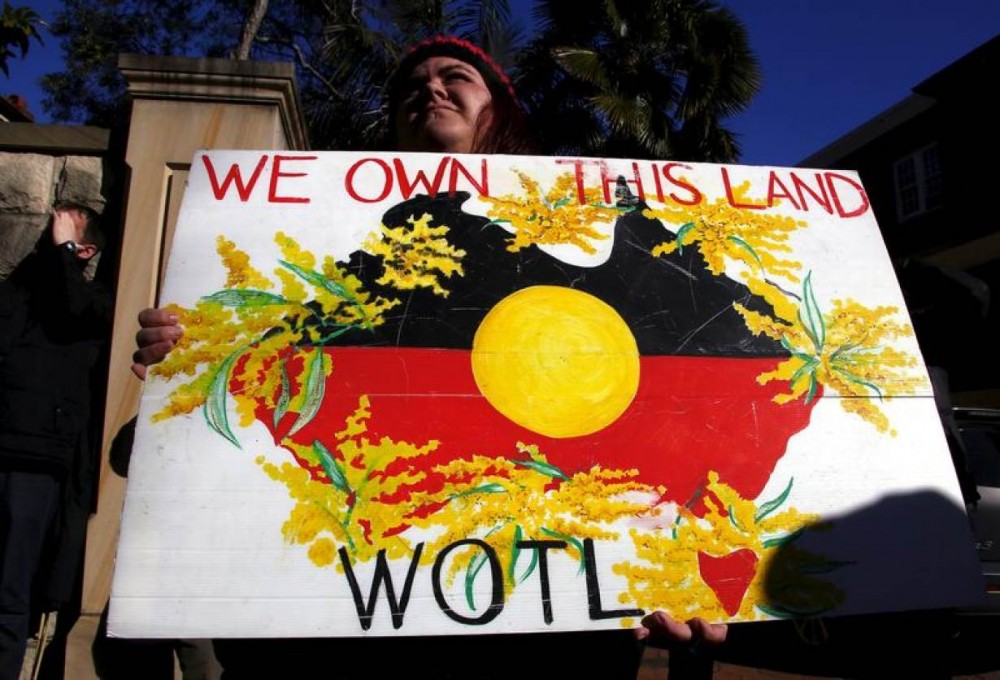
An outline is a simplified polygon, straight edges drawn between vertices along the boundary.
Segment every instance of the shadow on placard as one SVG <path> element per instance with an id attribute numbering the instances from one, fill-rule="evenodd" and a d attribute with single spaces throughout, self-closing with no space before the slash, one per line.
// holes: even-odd
<path id="1" fill-rule="evenodd" d="M 966 515 L 954 502 L 933 491 L 888 496 L 864 509 L 809 526 L 798 540 L 782 546 L 765 578 L 765 596 L 774 609 L 786 607 L 793 597 L 781 566 L 785 560 L 801 560 L 802 550 L 844 564 L 818 577 L 833 583 L 849 596 L 838 615 L 730 625 L 727 641 L 716 656 L 717 660 L 746 666 L 829 677 L 866 678 L 942 678 L 1000 668 L 1000 616 L 967 615 L 955 607 L 983 604 L 985 590 Z"/>

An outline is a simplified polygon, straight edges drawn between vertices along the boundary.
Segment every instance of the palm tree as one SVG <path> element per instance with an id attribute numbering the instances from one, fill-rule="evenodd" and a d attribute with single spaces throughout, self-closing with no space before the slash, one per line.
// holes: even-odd
<path id="1" fill-rule="evenodd" d="M 544 149 L 558 154 L 663 158 L 719 162 L 735 160 L 740 152 L 733 134 L 722 125 L 722 120 L 744 109 L 759 87 L 760 76 L 757 62 L 749 46 L 746 30 L 733 13 L 710 0 L 651 0 L 641 3 L 624 0 L 538 0 L 533 13 L 541 30 L 520 58 L 519 90 L 527 103 Z"/>
<path id="2" fill-rule="evenodd" d="M 0 70 L 9 77 L 8 59 L 16 56 L 13 47 L 18 47 L 22 60 L 26 55 L 30 46 L 30 39 L 36 39 L 40 45 L 42 40 L 37 27 L 44 24 L 39 14 L 29 7 L 12 7 L 8 2 L 4 0 L 0 15 Z"/>

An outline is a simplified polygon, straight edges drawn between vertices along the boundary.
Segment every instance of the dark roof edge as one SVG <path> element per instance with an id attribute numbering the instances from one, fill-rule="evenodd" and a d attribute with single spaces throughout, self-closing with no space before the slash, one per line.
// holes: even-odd
<path id="1" fill-rule="evenodd" d="M 25 151 L 44 154 L 101 155 L 108 149 L 110 134 L 108 129 L 90 126 L 62 125 L 44 125 L 20 122 L 0 123 L 0 151 Z"/>
<path id="2" fill-rule="evenodd" d="M 797 167 L 828 167 L 897 126 L 913 118 L 931 107 L 946 84 L 955 81 L 962 72 L 972 70 L 986 70 L 990 61 L 1000 50 L 1000 35 L 997 35 L 933 74 L 912 88 L 912 94 L 866 122 L 861 124 L 799 162 Z"/>
<path id="3" fill-rule="evenodd" d="M 914 118 L 932 107 L 937 99 L 917 94 L 912 94 L 902 100 L 797 163 L 797 167 L 812 167 L 819 168 L 830 167 L 840 160 L 898 126 Z"/>

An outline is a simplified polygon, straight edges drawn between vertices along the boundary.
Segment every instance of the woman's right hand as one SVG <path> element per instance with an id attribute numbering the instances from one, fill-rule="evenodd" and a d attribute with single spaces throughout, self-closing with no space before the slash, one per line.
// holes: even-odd
<path id="1" fill-rule="evenodd" d="M 694 618 L 684 622 L 678 621 L 662 611 L 656 611 L 642 619 L 640 627 L 634 629 L 636 638 L 645 641 L 652 646 L 667 649 L 686 649 L 692 653 L 696 653 L 699 647 L 718 648 L 727 640 L 728 626 L 724 624 L 711 624 L 700 618 Z"/>
<path id="2" fill-rule="evenodd" d="M 133 355 L 132 372 L 141 379 L 145 379 L 148 366 L 161 362 L 184 333 L 179 323 L 178 315 L 166 309 L 156 308 L 148 308 L 139 313 L 138 320 L 141 328 L 136 335 L 136 341 L 138 348 Z"/>

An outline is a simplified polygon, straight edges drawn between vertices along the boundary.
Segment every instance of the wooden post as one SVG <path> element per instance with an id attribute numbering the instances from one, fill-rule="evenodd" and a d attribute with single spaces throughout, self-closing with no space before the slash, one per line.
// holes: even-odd
<path id="1" fill-rule="evenodd" d="M 120 55 L 119 67 L 126 79 L 133 104 L 125 162 L 130 170 L 112 343 L 98 514 L 91 519 L 85 565 L 83 613 L 99 614 L 107 601 L 117 540 L 125 481 L 113 472 L 106 459 L 113 436 L 137 413 L 141 384 L 129 371 L 139 311 L 156 303 L 191 159 L 197 149 L 306 149 L 307 141 L 292 65 L 283 63 L 238 62 L 230 60 Z"/>

